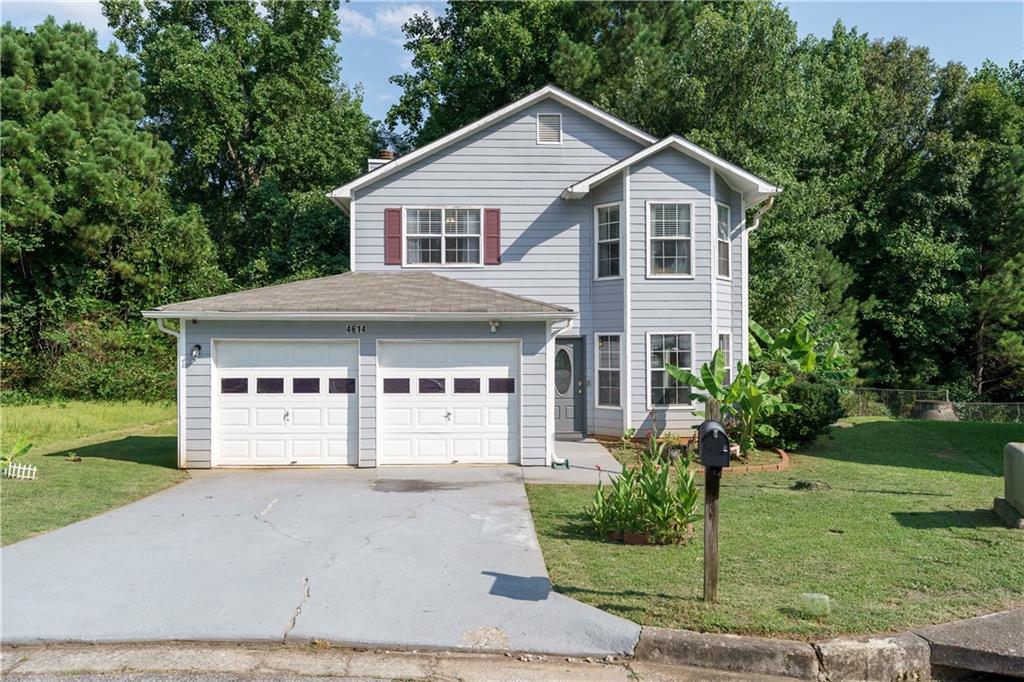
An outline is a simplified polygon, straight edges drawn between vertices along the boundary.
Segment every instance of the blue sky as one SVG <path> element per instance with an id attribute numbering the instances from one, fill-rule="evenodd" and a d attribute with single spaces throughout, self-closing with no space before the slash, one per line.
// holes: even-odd
<path id="1" fill-rule="evenodd" d="M 1003 64 L 1024 57 L 1024 2 L 817 2 L 792 1 L 783 3 L 797 23 L 800 35 L 829 35 L 837 18 L 874 38 L 904 36 L 913 44 L 926 45 L 936 60 L 942 63 L 955 60 L 974 68 L 987 59 Z M 410 56 L 402 46 L 401 24 L 411 16 L 425 11 L 433 15 L 443 13 L 444 2 L 379 2 L 357 1 L 343 4 L 339 12 L 343 34 L 341 48 L 343 79 L 351 84 L 362 84 L 365 95 L 365 108 L 374 118 L 382 118 L 399 95 L 400 90 L 388 82 L 389 76 L 410 69 Z M 77 21 L 95 29 L 103 47 L 113 39 L 97 3 L 88 0 L 44 2 L 5 0 L 2 5 L 3 20 L 25 27 L 38 23 L 49 13 L 61 21 Z"/>

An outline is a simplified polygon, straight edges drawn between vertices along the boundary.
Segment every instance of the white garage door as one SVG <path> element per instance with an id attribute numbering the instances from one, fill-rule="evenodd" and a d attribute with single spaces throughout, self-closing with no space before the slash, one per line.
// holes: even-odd
<path id="1" fill-rule="evenodd" d="M 357 464 L 358 417 L 356 392 L 358 351 L 357 342 L 249 341 L 218 341 L 215 345 L 214 426 L 214 463 L 219 466 Z"/>
<path id="2" fill-rule="evenodd" d="M 380 445 L 378 461 L 383 464 L 513 463 L 519 462 L 520 437 L 519 430 L 520 389 L 519 372 L 520 349 L 517 342 L 432 342 L 381 342 L 378 349 Z"/>

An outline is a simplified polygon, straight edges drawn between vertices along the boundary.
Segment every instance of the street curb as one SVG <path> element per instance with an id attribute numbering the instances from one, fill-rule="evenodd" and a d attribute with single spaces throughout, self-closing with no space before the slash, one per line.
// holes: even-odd
<path id="1" fill-rule="evenodd" d="M 636 660 L 721 670 L 740 673 L 787 677 L 799 679 L 834 682 L 870 681 L 888 682 L 931 679 L 931 648 L 926 640 L 911 632 L 889 636 L 841 638 L 818 643 L 718 634 L 650 627 L 643 627 L 634 655 Z"/>
<path id="2" fill-rule="evenodd" d="M 808 643 L 789 640 L 774 640 L 726 634 L 712 634 L 652 627 L 643 627 L 634 655 L 636 660 L 673 664 L 743 673 L 779 676 L 811 680 L 819 679 L 819 660 L 814 647 Z"/>

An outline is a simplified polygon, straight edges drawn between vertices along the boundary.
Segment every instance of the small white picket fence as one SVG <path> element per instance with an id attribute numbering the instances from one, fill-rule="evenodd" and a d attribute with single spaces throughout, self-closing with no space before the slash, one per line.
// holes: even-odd
<path id="1" fill-rule="evenodd" d="M 37 476 L 37 467 L 34 465 L 29 465 L 17 463 L 12 463 L 3 469 L 3 477 L 7 478 L 25 480 L 35 480 Z"/>

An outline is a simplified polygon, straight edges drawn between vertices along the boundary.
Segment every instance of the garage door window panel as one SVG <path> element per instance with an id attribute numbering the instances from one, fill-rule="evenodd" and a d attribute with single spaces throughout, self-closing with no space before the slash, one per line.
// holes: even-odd
<path id="1" fill-rule="evenodd" d="M 476 378 L 455 378 L 453 382 L 454 393 L 459 394 L 480 394 L 480 379 Z"/>
<path id="2" fill-rule="evenodd" d="M 355 394 L 355 378 L 330 378 L 328 381 L 329 394 Z"/>
<path id="3" fill-rule="evenodd" d="M 320 394 L 320 378 L 293 378 L 292 383 L 292 392 L 295 394 Z"/>
<path id="4" fill-rule="evenodd" d="M 489 393 L 496 394 L 510 394 L 515 393 L 515 378 L 489 378 Z"/>
<path id="5" fill-rule="evenodd" d="M 258 394 L 284 394 L 284 379 L 280 377 L 258 377 L 256 381 L 256 389 Z"/>
<path id="6" fill-rule="evenodd" d="M 221 378 L 221 394 L 248 394 L 248 378 L 240 377 L 242 378 Z"/>
<path id="7" fill-rule="evenodd" d="M 446 383 L 444 378 L 420 378 L 418 381 L 419 394 L 444 394 L 446 391 Z"/>
<path id="8" fill-rule="evenodd" d="M 410 380 L 407 378 L 385 378 L 383 381 L 383 392 L 393 394 L 406 394 L 410 392 Z"/>

